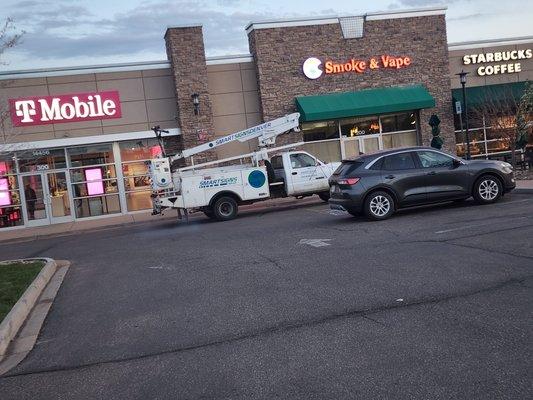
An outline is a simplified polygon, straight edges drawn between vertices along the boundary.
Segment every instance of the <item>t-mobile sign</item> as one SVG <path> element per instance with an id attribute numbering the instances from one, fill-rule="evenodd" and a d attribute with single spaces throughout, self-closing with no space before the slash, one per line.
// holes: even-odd
<path id="1" fill-rule="evenodd" d="M 9 100 L 11 115 L 13 126 L 19 127 L 84 121 L 119 118 L 122 116 L 121 111 L 119 91 L 106 91 L 104 92 L 71 94 L 52 96 L 30 97 L 14 99 Z"/>

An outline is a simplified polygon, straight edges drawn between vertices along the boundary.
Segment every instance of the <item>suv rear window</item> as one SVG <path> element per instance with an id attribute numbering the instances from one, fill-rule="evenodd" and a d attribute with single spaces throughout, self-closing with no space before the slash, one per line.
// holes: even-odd
<path id="1" fill-rule="evenodd" d="M 343 176 L 348 176 L 363 165 L 364 165 L 364 162 L 360 161 L 343 161 L 341 164 L 334 173 L 334 175 Z"/>

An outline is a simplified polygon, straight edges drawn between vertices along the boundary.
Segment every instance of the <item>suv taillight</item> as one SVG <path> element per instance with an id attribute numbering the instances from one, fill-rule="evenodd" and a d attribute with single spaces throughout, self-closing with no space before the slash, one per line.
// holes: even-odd
<path id="1" fill-rule="evenodd" d="M 340 185 L 354 185 L 361 179 L 357 177 L 358 178 L 352 178 L 338 179 L 336 183 Z"/>

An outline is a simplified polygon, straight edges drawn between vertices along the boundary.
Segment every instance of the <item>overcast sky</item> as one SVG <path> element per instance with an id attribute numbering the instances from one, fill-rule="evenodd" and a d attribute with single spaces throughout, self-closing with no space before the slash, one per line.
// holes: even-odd
<path id="1" fill-rule="evenodd" d="M 333 1 L 317 0 L 67 0 L 1 0 L 0 18 L 12 17 L 18 29 L 26 32 L 22 43 L 2 56 L 0 70 L 11 70 L 142 61 L 166 60 L 163 36 L 167 26 L 191 23 L 203 23 L 207 56 L 248 53 L 248 43 L 244 28 L 248 22 L 264 19 L 330 15 L 359 15 L 367 12 L 444 5 L 448 6 L 447 17 L 448 42 L 453 42 L 533 35 L 533 3 L 529 0 L 455 0 L 448 1 L 414 0 Z"/>

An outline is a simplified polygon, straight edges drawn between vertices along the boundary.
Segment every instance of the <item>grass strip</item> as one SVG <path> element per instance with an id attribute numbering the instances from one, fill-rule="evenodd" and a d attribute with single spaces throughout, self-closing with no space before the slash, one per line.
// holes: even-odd
<path id="1" fill-rule="evenodd" d="M 0 323 L 4 318 L 19 299 L 27 288 L 45 265 L 45 261 L 38 261 L 33 260 L 29 261 L 21 261 L 5 263 L 0 263 Z"/>

